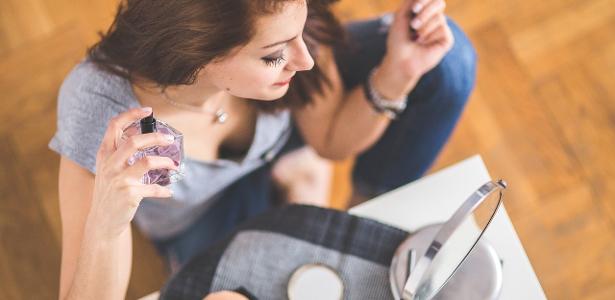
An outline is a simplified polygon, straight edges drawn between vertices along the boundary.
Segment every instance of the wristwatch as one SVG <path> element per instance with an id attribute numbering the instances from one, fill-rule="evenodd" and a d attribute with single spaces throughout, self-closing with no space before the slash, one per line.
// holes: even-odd
<path id="1" fill-rule="evenodd" d="M 394 120 L 398 118 L 405 109 L 407 105 L 407 94 L 397 99 L 388 99 L 384 97 L 379 93 L 375 89 L 373 85 L 373 76 L 375 72 L 375 69 L 372 70 L 367 77 L 363 85 L 365 95 L 367 99 L 375 110 L 377 112 L 383 114 L 390 119 Z"/>

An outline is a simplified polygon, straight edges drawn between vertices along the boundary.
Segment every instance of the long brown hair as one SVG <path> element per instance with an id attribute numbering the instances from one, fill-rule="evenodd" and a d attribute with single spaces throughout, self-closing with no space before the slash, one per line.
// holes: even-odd
<path id="1" fill-rule="evenodd" d="M 193 83 L 202 67 L 208 63 L 226 57 L 235 47 L 247 44 L 255 33 L 254 25 L 257 17 L 277 12 L 283 3 L 296 0 L 124 0 L 119 6 L 114 21 L 106 33 L 101 33 L 100 41 L 88 49 L 89 59 L 103 69 L 134 83 L 139 77 L 155 83 L 162 88 L 172 85 L 188 85 Z M 330 9 L 330 5 L 338 0 L 308 0 L 308 16 L 303 35 L 310 54 L 315 57 L 319 45 L 335 47 L 342 45 L 345 39 L 342 27 Z M 297 73 L 286 94 L 282 99 L 275 101 L 254 101 L 255 105 L 263 111 L 274 111 L 278 109 L 292 107 L 301 107 L 310 103 L 314 93 L 322 93 L 324 86 L 332 84 L 316 63 L 312 70 Z"/>

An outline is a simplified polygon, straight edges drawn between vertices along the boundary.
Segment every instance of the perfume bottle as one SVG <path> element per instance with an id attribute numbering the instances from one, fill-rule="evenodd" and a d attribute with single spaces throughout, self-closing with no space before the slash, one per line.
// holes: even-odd
<path id="1" fill-rule="evenodd" d="M 142 149 L 132 155 L 128 160 L 128 164 L 132 165 L 137 161 L 146 156 L 159 156 L 168 157 L 172 159 L 176 166 L 178 166 L 179 171 L 164 169 L 157 169 L 148 171 L 144 176 L 142 180 L 143 184 L 157 184 L 165 186 L 178 181 L 183 178 L 184 161 L 183 134 L 167 124 L 161 121 L 154 119 L 153 112 L 150 115 L 129 125 L 124 131 L 122 137 L 123 143 L 130 137 L 137 134 L 143 134 L 155 132 L 171 135 L 174 137 L 174 142 L 166 146 L 154 146 Z"/>

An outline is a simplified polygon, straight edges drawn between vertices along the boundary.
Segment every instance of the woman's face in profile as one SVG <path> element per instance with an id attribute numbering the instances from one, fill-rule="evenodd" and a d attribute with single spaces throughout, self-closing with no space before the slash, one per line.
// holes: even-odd
<path id="1" fill-rule="evenodd" d="M 307 6 L 304 0 L 286 2 L 279 11 L 270 15 L 260 17 L 255 24 L 255 35 L 249 43 L 236 49 L 228 56 L 205 66 L 199 75 L 221 90 L 225 90 L 231 95 L 242 98 L 264 100 L 273 100 L 281 98 L 288 90 L 290 80 L 297 72 L 311 69 L 314 63 L 303 40 L 302 35 L 307 16 Z"/>

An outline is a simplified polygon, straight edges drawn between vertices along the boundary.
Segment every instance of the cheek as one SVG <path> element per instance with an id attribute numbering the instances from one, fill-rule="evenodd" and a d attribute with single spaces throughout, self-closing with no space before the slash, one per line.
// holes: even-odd
<path id="1" fill-rule="evenodd" d="M 227 79 L 225 80 L 231 89 L 237 89 L 245 91 L 250 90 L 255 92 L 260 90 L 269 89 L 275 82 L 279 81 L 280 75 L 281 77 L 279 69 L 274 68 L 259 66 L 245 67 L 225 71 L 225 74 L 232 74 L 231 76 L 227 76 Z"/>
<path id="2" fill-rule="evenodd" d="M 270 86 L 278 80 L 279 76 L 279 72 L 275 69 L 267 67 L 262 67 L 259 69 L 257 69 L 250 73 L 244 74 L 246 80 L 254 84 L 252 86 L 258 86 L 264 88 Z"/>
<path id="3" fill-rule="evenodd" d="M 274 68 L 256 63 L 254 64 L 230 64 L 215 70 L 214 80 L 217 87 L 224 90 L 233 95 L 242 98 L 248 98 L 266 100 L 272 100 L 280 98 L 285 93 L 285 89 L 272 85 L 283 79 L 281 67 Z"/>

